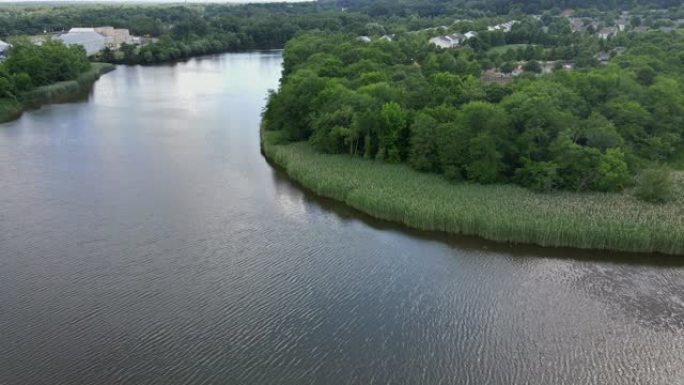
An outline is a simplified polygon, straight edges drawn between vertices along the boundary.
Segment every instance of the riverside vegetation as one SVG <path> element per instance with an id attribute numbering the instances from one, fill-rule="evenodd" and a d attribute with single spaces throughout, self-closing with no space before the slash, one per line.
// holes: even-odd
<path id="1" fill-rule="evenodd" d="M 485 84 L 473 76 L 488 64 L 475 50 L 440 50 L 409 34 L 396 36 L 394 41 L 361 42 L 348 35 L 305 34 L 288 42 L 284 54 L 284 73 L 279 91 L 271 94 L 264 115 L 264 153 L 305 186 L 322 195 L 337 199 L 376 217 L 402 222 L 416 228 L 477 235 L 494 240 L 556 246 L 684 254 L 684 208 L 680 176 L 667 170 L 682 155 L 684 120 L 684 40 L 681 32 L 624 36 L 626 51 L 603 66 L 592 66 L 573 72 L 560 70 L 543 76 L 525 75 L 508 85 Z"/>
<path id="2" fill-rule="evenodd" d="M 60 42 L 50 40 L 39 46 L 22 39 L 15 41 L 7 59 L 0 66 L 0 123 L 17 118 L 25 109 L 35 107 L 41 104 L 62 100 L 85 90 L 104 73 L 113 70 L 114 66 L 108 63 L 90 63 L 87 58 L 83 49 L 78 46 L 67 47 Z"/>
<path id="3" fill-rule="evenodd" d="M 476 2 L 326 0 L 307 4 L 128 6 L 13 6 L 0 10 L 0 34 L 11 35 L 57 31 L 84 25 L 112 25 L 149 38 L 145 46 L 123 46 L 116 52 L 105 50 L 93 59 L 128 64 L 153 64 L 206 53 L 285 46 L 283 79 L 279 91 L 271 94 L 264 115 L 264 152 L 314 191 L 346 202 L 375 216 L 426 229 L 481 235 L 494 240 L 607 249 L 682 253 L 681 176 L 669 170 L 684 167 L 684 43 L 676 22 L 684 17 L 684 6 L 670 0 L 611 1 L 599 4 L 586 0 L 512 2 L 495 0 Z M 89 73 L 82 52 L 64 52 L 60 66 L 4 67 L 0 76 L 1 110 L 10 114 L 22 109 L 22 99 L 72 87 L 67 85 L 39 88 L 57 81 L 73 81 Z M 441 50 L 426 43 L 434 35 L 473 30 L 479 33 L 455 50 Z M 519 66 L 527 72 L 506 85 L 480 81 L 483 70 L 511 72 Z M 614 26 L 623 13 L 634 8 L 629 28 L 608 38 L 599 38 L 594 28 Z M 591 18 L 591 28 L 576 32 L 561 8 L 574 7 L 577 15 Z M 351 189 L 332 174 L 335 167 L 355 183 Z M 508 32 L 487 27 L 509 20 L 517 21 Z M 50 41 L 47 46 L 56 52 L 66 48 Z M 564 71 L 564 62 L 572 62 L 573 71 Z M 555 72 L 540 76 L 551 64 Z M 345 170 L 341 161 L 358 170 Z"/>
<path id="4" fill-rule="evenodd" d="M 435 174 L 420 173 L 403 164 L 393 164 L 344 155 L 322 154 L 306 142 L 287 143 L 275 132 L 263 131 L 262 148 L 266 157 L 282 168 L 292 178 L 316 194 L 339 201 L 374 217 L 404 224 L 417 229 L 478 236 L 495 241 L 553 246 L 638 252 L 659 252 L 669 254 L 684 254 L 684 175 L 677 173 L 675 179 L 677 198 L 664 204 L 654 205 L 638 200 L 628 193 L 572 192 L 538 193 L 515 185 L 485 185 L 451 182 Z"/>

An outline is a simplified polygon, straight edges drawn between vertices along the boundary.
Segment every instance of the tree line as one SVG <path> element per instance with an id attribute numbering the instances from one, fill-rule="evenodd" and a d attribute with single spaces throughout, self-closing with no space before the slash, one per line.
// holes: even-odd
<path id="1" fill-rule="evenodd" d="M 449 179 L 484 183 L 514 183 L 539 191 L 563 190 L 584 191 L 619 191 L 629 185 L 641 170 L 667 163 L 683 151 L 684 117 L 684 38 L 680 33 L 654 33 L 633 35 L 625 40 L 626 52 L 613 58 L 609 64 L 576 71 L 556 71 L 545 76 L 523 75 L 509 85 L 486 84 L 479 80 L 480 71 L 487 66 L 473 50 L 443 50 L 427 45 L 423 37 L 410 34 L 396 36 L 394 41 L 360 42 L 350 35 L 309 33 L 288 41 L 284 53 L 284 73 L 279 91 L 271 93 L 264 115 L 265 129 L 282 132 L 285 139 L 291 141 L 308 140 L 317 150 L 327 153 L 341 153 L 389 162 L 405 162 L 416 170 L 442 174 Z"/>

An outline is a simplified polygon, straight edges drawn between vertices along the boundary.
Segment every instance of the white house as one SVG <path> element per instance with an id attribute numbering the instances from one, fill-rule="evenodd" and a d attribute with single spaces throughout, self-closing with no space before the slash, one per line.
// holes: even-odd
<path id="1" fill-rule="evenodd" d="M 0 60 L 4 59 L 6 56 L 8 51 L 11 47 L 11 45 L 1 40 L 0 41 Z"/>
<path id="2" fill-rule="evenodd" d="M 429 39 L 429 43 L 436 45 L 438 47 L 447 49 L 448 48 L 453 48 L 458 46 L 462 43 L 468 39 L 465 36 L 459 33 L 455 33 L 450 35 L 438 36 Z"/>
<path id="3" fill-rule="evenodd" d="M 465 39 L 470 39 L 478 36 L 478 33 L 474 31 L 469 31 L 464 34 Z"/>
<path id="4" fill-rule="evenodd" d="M 604 39 L 604 40 L 617 34 L 618 32 L 618 28 L 614 27 L 608 27 L 601 29 L 598 34 L 599 39 Z"/>
<path id="5" fill-rule="evenodd" d="M 512 28 L 513 25 L 517 23 L 517 21 L 513 20 L 514 21 L 510 21 L 492 26 L 488 26 L 488 31 L 502 31 L 506 33 L 510 32 Z"/>
<path id="6" fill-rule="evenodd" d="M 96 32 L 94 28 L 71 28 L 69 32 L 58 37 L 61 40 L 67 45 L 81 45 L 85 50 L 87 55 L 92 55 L 104 49 L 107 43 L 107 38 L 101 34 Z"/>

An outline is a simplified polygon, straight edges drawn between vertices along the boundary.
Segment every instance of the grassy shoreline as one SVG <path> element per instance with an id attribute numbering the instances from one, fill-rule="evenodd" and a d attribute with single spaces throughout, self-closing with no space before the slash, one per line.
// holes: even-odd
<path id="1" fill-rule="evenodd" d="M 494 241 L 587 249 L 684 255 L 684 198 L 682 192 L 683 178 L 681 174 L 677 176 L 679 199 L 664 205 L 654 205 L 638 201 L 629 194 L 581 193 L 560 192 L 553 194 L 540 194 L 512 185 L 499 185 L 453 184 L 438 175 L 419 173 L 404 165 L 388 164 L 340 155 L 317 154 L 306 142 L 279 144 L 278 133 L 262 131 L 262 151 L 267 158 L 284 169 L 289 176 L 316 194 L 342 202 L 373 217 L 400 223 L 416 229 L 477 236 Z"/>
<path id="2" fill-rule="evenodd" d="M 109 63 L 91 63 L 91 69 L 83 73 L 76 79 L 68 81 L 59 82 L 45 86 L 35 88 L 20 95 L 19 100 L 7 99 L 0 99 L 0 123 L 8 122 L 16 119 L 20 117 L 22 113 L 28 109 L 36 108 L 44 104 L 64 101 L 88 89 L 102 75 L 115 69 L 115 66 Z"/>

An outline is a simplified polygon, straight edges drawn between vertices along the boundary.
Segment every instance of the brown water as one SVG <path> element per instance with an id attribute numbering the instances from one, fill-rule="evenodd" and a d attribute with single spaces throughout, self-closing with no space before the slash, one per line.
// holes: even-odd
<path id="1" fill-rule="evenodd" d="M 281 62 L 280 52 L 220 55 L 167 66 L 123 67 L 103 76 L 87 99 L 76 103 L 47 106 L 0 127 L 0 384 L 429 384 L 684 384 L 684 270 L 675 259 L 517 247 L 411 232 L 363 217 L 338 205 L 312 197 L 274 170 L 259 154 L 258 126 L 267 89 L 277 87 Z"/>

